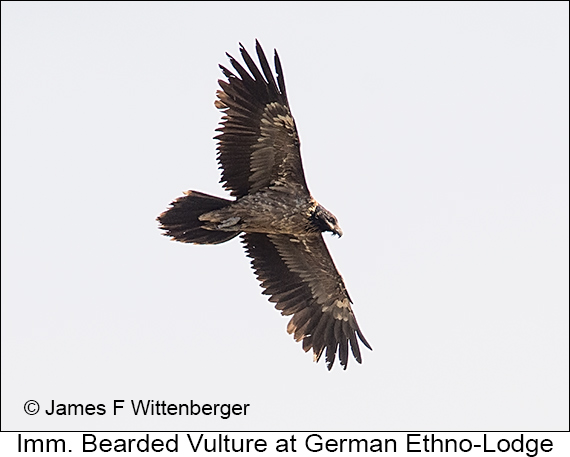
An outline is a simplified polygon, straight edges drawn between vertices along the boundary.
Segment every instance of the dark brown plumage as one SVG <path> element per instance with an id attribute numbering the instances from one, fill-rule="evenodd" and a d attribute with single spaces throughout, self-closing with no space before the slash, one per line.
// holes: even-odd
<path id="1" fill-rule="evenodd" d="M 358 339 L 371 350 L 359 327 L 351 307 L 352 302 L 320 233 L 328 231 L 341 236 L 342 232 L 335 217 L 311 196 L 305 180 L 301 159 L 299 137 L 288 103 L 280 60 L 275 51 L 276 80 L 261 47 L 256 40 L 256 48 L 261 71 L 241 44 L 240 49 L 247 70 L 228 54 L 229 61 L 237 74 L 220 65 L 227 81 L 220 80 L 215 106 L 224 112 L 218 136 L 218 159 L 222 173 L 221 183 L 236 200 L 228 200 L 189 190 L 159 216 L 160 228 L 174 240 L 198 244 L 219 244 L 241 234 L 244 247 L 266 295 L 284 315 L 293 315 L 286 330 L 298 341 L 302 341 L 304 351 L 312 350 L 317 362 L 325 351 L 328 370 L 332 368 L 337 353 L 342 367 L 347 368 L 349 345 L 355 359 L 360 363 L 361 357 Z"/>

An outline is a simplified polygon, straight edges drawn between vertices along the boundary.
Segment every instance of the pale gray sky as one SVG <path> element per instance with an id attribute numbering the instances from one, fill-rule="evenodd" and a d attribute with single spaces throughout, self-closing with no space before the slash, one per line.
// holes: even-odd
<path id="1" fill-rule="evenodd" d="M 2 430 L 186 430 L 312 430 L 563 430 L 568 425 L 568 3 L 150 3 L 2 2 Z M 344 237 L 324 237 L 350 292 L 359 324 L 375 351 L 363 350 L 363 365 L 350 361 L 347 371 L 315 363 L 286 332 L 286 320 L 264 297 L 238 240 L 217 246 L 194 246 L 171 242 L 160 234 L 154 218 L 185 190 L 194 189 L 222 196 L 213 138 L 220 116 L 213 103 L 226 50 L 237 57 L 239 41 L 251 51 L 257 37 L 269 55 L 277 47 L 282 60 L 291 107 L 300 132 L 306 176 L 313 195 L 338 217 Z M 224 421 L 216 417 L 101 415 L 77 417 L 27 416 L 22 405 L 32 398 L 46 408 L 50 402 L 112 405 L 113 399 L 149 399 L 182 402 L 252 404 L 247 415 Z"/>

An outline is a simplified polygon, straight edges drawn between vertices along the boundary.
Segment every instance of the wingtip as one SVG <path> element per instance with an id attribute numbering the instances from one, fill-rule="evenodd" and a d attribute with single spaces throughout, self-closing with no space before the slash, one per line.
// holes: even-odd
<path id="1" fill-rule="evenodd" d="M 370 344 L 369 344 L 360 330 L 359 328 L 356 332 L 360 340 L 368 349 L 372 351 L 373 350 Z"/>
<path id="2" fill-rule="evenodd" d="M 258 55 L 261 53 L 261 54 L 265 54 L 262 46 L 258 39 L 256 37 L 255 42 L 255 48 Z"/>
<path id="3" fill-rule="evenodd" d="M 244 45 L 240 42 L 239 43 L 239 50 L 241 55 L 243 56 L 244 54 L 248 54 L 248 53 Z"/>

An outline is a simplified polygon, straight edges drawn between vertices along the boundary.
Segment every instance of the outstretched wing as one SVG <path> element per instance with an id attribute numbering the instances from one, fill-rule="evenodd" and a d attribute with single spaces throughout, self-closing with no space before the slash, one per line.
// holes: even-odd
<path id="1" fill-rule="evenodd" d="M 252 258 L 252 265 L 266 295 L 270 295 L 270 301 L 276 303 L 275 307 L 281 311 L 283 315 L 293 315 L 286 330 L 293 334 L 296 341 L 303 341 L 303 349 L 307 351 L 312 348 L 315 361 L 319 360 L 326 347 L 326 365 L 330 371 L 338 352 L 341 365 L 346 369 L 348 361 L 348 348 L 349 344 L 356 360 L 361 364 L 361 356 L 357 336 L 367 348 L 372 349 L 360 330 L 351 307 L 351 301 L 343 281 L 332 260 L 321 234 L 304 235 L 300 236 L 246 233 L 242 237 L 248 256 Z"/>
<path id="2" fill-rule="evenodd" d="M 289 108 L 281 65 L 277 52 L 275 54 L 276 82 L 260 44 L 256 40 L 256 49 L 262 72 L 241 44 L 240 51 L 249 72 L 227 53 L 229 59 L 237 74 L 220 65 L 223 73 L 229 81 L 218 80 L 221 88 L 217 93 L 216 107 L 224 111 L 221 126 L 216 130 L 222 133 L 215 137 L 218 141 L 218 161 L 222 170 L 221 183 L 233 196 L 240 197 L 271 186 L 309 194 L 303 171 L 300 153 L 300 143 L 295 123 Z"/>

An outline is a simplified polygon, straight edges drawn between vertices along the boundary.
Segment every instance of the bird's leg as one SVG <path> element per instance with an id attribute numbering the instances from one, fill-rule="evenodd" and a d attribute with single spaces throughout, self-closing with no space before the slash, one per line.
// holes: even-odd
<path id="1" fill-rule="evenodd" d="M 240 217 L 231 214 L 231 210 L 228 211 L 228 207 L 223 209 L 206 213 L 198 217 L 200 221 L 204 222 L 202 228 L 209 230 L 228 231 L 240 231 L 241 229 L 237 223 L 242 222 Z"/>
<path id="2" fill-rule="evenodd" d="M 227 219 L 216 225 L 218 226 L 216 227 L 220 230 L 228 228 L 234 226 L 240 221 L 240 217 L 231 217 Z"/>

